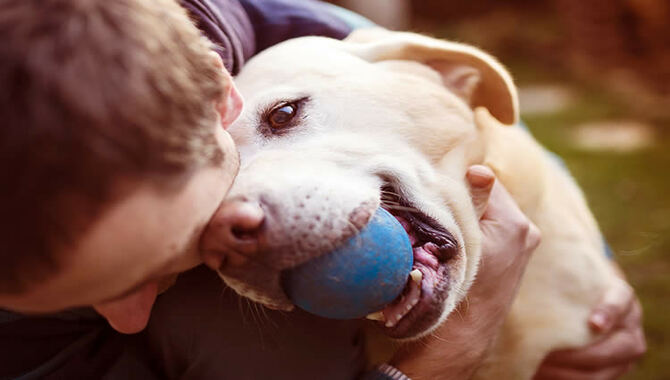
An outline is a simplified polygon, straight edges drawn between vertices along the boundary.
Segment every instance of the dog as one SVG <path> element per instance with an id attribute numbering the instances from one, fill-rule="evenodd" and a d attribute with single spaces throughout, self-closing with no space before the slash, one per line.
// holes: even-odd
<path id="1" fill-rule="evenodd" d="M 467 168 L 476 163 L 490 166 L 527 216 L 540 228 L 543 238 L 528 266 L 517 296 L 492 351 L 476 378 L 531 379 L 544 356 L 552 350 L 585 345 L 596 338 L 586 324 L 590 312 L 602 295 L 618 278 L 607 257 L 599 229 L 575 180 L 524 130 L 516 126 L 519 110 L 516 90 L 508 72 L 493 57 L 474 47 L 410 33 L 365 28 L 340 41 L 321 37 L 302 37 L 271 47 L 250 60 L 235 81 L 246 102 L 242 115 L 229 129 L 240 151 L 241 168 L 228 198 L 258 203 L 266 215 L 257 255 L 239 265 L 222 267 L 219 272 L 223 280 L 238 293 L 273 309 L 290 310 L 294 307 L 282 288 L 282 273 L 327 252 L 363 227 L 378 207 L 385 207 L 404 224 L 414 246 L 415 266 L 421 273 L 419 301 L 398 315 L 386 315 L 379 325 L 387 336 L 397 339 L 416 339 L 428 334 L 443 322 L 465 296 L 476 275 L 482 246 L 477 213 L 473 206 L 464 177 Z"/>

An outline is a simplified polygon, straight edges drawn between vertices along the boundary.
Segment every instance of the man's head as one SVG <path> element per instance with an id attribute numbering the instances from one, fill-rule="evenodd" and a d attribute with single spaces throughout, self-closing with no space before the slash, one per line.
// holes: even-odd
<path id="1" fill-rule="evenodd" d="M 169 274 L 184 270 L 198 263 L 197 238 L 228 189 L 238 165 L 237 155 L 223 125 L 238 115 L 241 105 L 228 75 L 206 41 L 174 0 L 0 0 L 0 116 L 2 123 L 0 130 L 0 245 L 0 306 L 22 311 L 50 311 L 72 306 L 98 304 L 124 295 L 155 294 L 156 282 Z"/>

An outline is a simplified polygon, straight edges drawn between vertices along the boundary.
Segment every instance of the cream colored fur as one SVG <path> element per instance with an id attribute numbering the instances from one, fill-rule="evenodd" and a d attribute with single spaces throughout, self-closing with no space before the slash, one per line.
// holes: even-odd
<path id="1" fill-rule="evenodd" d="M 542 231 L 542 243 L 532 257 L 518 295 L 492 353 L 476 377 L 484 379 L 530 379 L 545 354 L 554 349 L 582 345 L 593 339 L 586 323 L 589 312 L 616 276 L 605 255 L 601 235 L 581 192 L 567 173 L 524 130 L 510 125 L 519 119 L 516 91 L 508 73 L 496 60 L 476 48 L 409 33 L 390 32 L 376 29 L 359 31 L 343 42 L 313 37 L 292 40 L 271 48 L 250 61 L 236 81 L 247 103 L 241 119 L 229 129 L 241 150 L 242 168 L 230 196 L 277 198 L 278 218 L 291 225 L 290 230 L 276 230 L 279 237 L 305 228 L 310 223 L 323 237 L 327 230 L 333 237 L 346 226 L 346 214 L 362 204 L 379 205 L 378 192 L 382 176 L 393 178 L 417 208 L 434 217 L 454 235 L 462 248 L 451 269 L 452 287 L 438 326 L 464 297 L 476 275 L 480 251 L 480 238 L 477 220 L 464 179 L 466 168 L 479 162 L 490 166 L 524 211 Z M 262 135 L 262 115 L 272 104 L 299 97 L 309 97 L 301 123 L 283 135 Z M 291 309 L 286 300 L 275 297 L 277 284 L 267 281 L 267 286 L 252 284 L 241 273 L 222 274 L 223 279 L 242 294 L 274 308 Z M 333 219 L 329 226 L 315 217 L 321 213 Z M 309 235 L 301 244 L 311 243 Z M 309 198 L 307 206 L 300 201 Z"/>

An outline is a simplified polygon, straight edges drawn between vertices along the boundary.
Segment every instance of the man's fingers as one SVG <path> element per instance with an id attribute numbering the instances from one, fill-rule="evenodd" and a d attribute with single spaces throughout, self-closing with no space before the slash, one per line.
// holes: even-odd
<path id="1" fill-rule="evenodd" d="M 524 238 L 529 226 L 528 219 L 523 213 L 511 195 L 499 181 L 494 181 L 489 192 L 489 202 L 481 218 L 481 222 L 486 222 L 490 221 L 496 223 L 503 221 L 506 223 L 511 223 L 511 227 L 515 228 Z"/>
<path id="2" fill-rule="evenodd" d="M 526 216 L 520 209 L 513 198 L 500 182 L 496 181 L 495 175 L 489 167 L 482 165 L 472 165 L 466 173 L 466 178 L 470 186 L 470 191 L 474 206 L 480 221 L 480 229 L 491 238 L 500 235 L 513 239 L 509 242 L 521 243 L 520 249 L 513 254 L 521 254 L 527 259 L 529 255 L 540 243 L 540 231 Z"/>
<path id="3" fill-rule="evenodd" d="M 640 324 L 642 312 L 638 301 L 633 301 L 630 308 L 615 326 L 615 330 L 604 336 L 601 340 L 586 347 L 570 350 L 554 351 L 546 357 L 534 379 L 614 379 L 629 371 L 632 366 L 646 351 L 646 344 L 644 334 Z"/>
<path id="4" fill-rule="evenodd" d="M 593 310 L 589 318 L 589 325 L 596 333 L 607 333 L 621 321 L 630 311 L 635 299 L 634 292 L 631 286 L 623 280 L 618 280 L 615 285 L 606 292 L 597 306 Z"/>
<path id="5" fill-rule="evenodd" d="M 638 327 L 626 327 L 585 348 L 570 350 L 555 351 L 548 355 L 544 362 L 551 367 L 563 367 L 578 368 L 586 370 L 592 370 L 625 364 L 630 364 L 641 357 L 646 351 L 646 344 L 642 330 Z"/>
<path id="6" fill-rule="evenodd" d="M 533 251 L 538 247 L 541 241 L 541 233 L 538 227 L 533 223 L 529 221 L 529 229 L 526 238 L 526 246 L 528 250 Z"/>
<path id="7" fill-rule="evenodd" d="M 500 229 L 500 223 L 506 224 L 508 232 L 513 232 L 516 238 L 523 243 L 523 252 L 530 253 L 539 245 L 541 238 L 541 234 L 539 228 L 531 222 L 521 210 L 511 195 L 499 181 L 493 181 L 489 192 L 488 203 L 480 220 L 480 225 L 483 230 L 488 228 Z"/>
<path id="8" fill-rule="evenodd" d="M 474 165 L 469 168 L 466 174 L 466 178 L 470 186 L 470 191 L 473 203 L 478 219 L 481 218 L 487 208 L 490 194 L 495 182 L 495 175 L 491 169 L 482 165 Z"/>

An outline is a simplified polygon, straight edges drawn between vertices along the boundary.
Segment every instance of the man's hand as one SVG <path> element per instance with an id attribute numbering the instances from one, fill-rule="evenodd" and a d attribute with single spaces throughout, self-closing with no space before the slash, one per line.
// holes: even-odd
<path id="1" fill-rule="evenodd" d="M 603 296 L 600 304 L 592 312 L 588 323 L 592 330 L 603 335 L 601 339 L 585 347 L 575 349 L 555 351 L 549 354 L 543 362 L 534 378 L 538 380 L 605 380 L 614 379 L 622 375 L 631 369 L 633 365 L 646 351 L 646 345 L 641 323 L 642 312 L 640 304 L 636 298 L 632 288 L 622 279 Z"/>
<path id="2" fill-rule="evenodd" d="M 450 379 L 465 379 L 470 377 L 479 366 L 500 328 L 519 287 L 519 283 L 531 254 L 540 242 L 540 233 L 536 226 L 523 214 L 509 194 L 496 180 L 491 170 L 483 166 L 472 166 L 467 174 L 474 205 L 481 218 L 479 225 L 482 232 L 482 254 L 478 276 L 468 293 L 467 299 L 462 302 L 445 323 L 429 337 L 421 341 L 405 345 L 395 356 L 392 364 L 411 378 Z"/>

